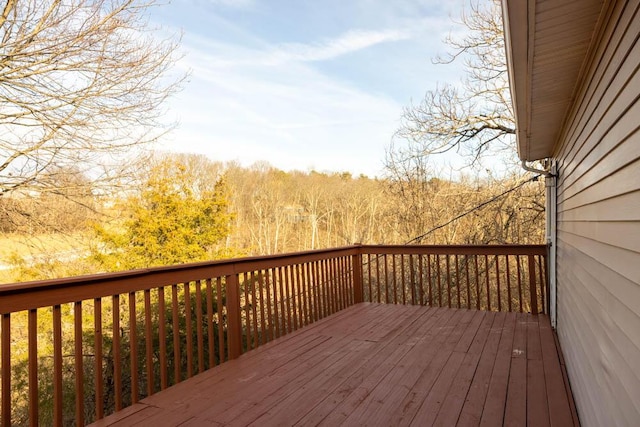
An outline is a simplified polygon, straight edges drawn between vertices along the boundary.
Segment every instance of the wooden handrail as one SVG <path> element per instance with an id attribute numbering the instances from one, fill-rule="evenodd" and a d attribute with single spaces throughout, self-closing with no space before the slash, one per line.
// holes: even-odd
<path id="1" fill-rule="evenodd" d="M 73 422 L 78 425 L 99 419 L 138 400 L 297 329 L 359 302 L 373 302 L 436 305 L 475 309 L 544 312 L 546 308 L 546 247 L 542 245 L 444 246 L 355 245 L 340 248 L 196 263 L 0 286 L 0 360 L 1 366 L 0 419 L 3 425 L 26 422 L 57 425 Z M 40 407 L 39 390 L 43 379 L 51 380 L 53 400 L 47 409 Z M 27 394 L 10 387 L 18 383 L 29 385 Z M 27 337 L 24 350 L 17 341 L 24 333 Z M 73 387 L 75 396 L 62 394 Z"/>

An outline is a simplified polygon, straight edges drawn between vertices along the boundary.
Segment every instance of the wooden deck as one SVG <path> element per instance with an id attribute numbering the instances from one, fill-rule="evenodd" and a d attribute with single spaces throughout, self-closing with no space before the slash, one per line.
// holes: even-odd
<path id="1" fill-rule="evenodd" d="M 94 424 L 98 426 L 151 425 L 155 426 L 282 425 L 484 425 L 568 426 L 578 424 L 562 361 L 548 318 L 542 315 L 488 312 L 471 310 L 363 303 L 344 310 L 159 393 Z"/>

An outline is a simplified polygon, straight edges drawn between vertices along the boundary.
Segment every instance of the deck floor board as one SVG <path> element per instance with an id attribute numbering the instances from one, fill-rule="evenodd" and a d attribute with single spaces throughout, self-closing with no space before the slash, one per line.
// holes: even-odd
<path id="1" fill-rule="evenodd" d="M 365 303 L 353 306 L 275 340 L 243 355 L 143 400 L 96 423 L 101 426 L 162 425 L 209 425 L 214 426 L 257 425 L 417 425 L 556 425 L 577 422 L 571 407 L 572 399 L 563 377 L 563 364 L 547 317 L 543 315 L 485 312 L 473 310 Z"/>

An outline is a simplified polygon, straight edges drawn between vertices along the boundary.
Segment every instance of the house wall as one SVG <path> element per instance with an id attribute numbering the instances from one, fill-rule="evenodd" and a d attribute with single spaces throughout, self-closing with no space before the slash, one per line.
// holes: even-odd
<path id="1" fill-rule="evenodd" d="M 558 167 L 557 262 L 557 298 L 558 319 L 557 328 L 581 422 L 588 426 L 640 425 L 640 100 L 640 0 L 610 2 L 596 31 L 594 46 L 588 57 L 574 105 L 563 128 L 562 136 L 554 154 Z"/>

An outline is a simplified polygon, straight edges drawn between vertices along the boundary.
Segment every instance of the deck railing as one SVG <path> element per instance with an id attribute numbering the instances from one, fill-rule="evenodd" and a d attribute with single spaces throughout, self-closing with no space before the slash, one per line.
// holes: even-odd
<path id="1" fill-rule="evenodd" d="M 327 250 L 210 262 L 0 286 L 0 416 L 2 424 L 59 425 L 81 425 L 101 418 L 158 391 L 356 303 L 363 301 L 427 305 L 510 311 L 546 311 L 546 248 L 542 246 L 353 246 Z"/>

